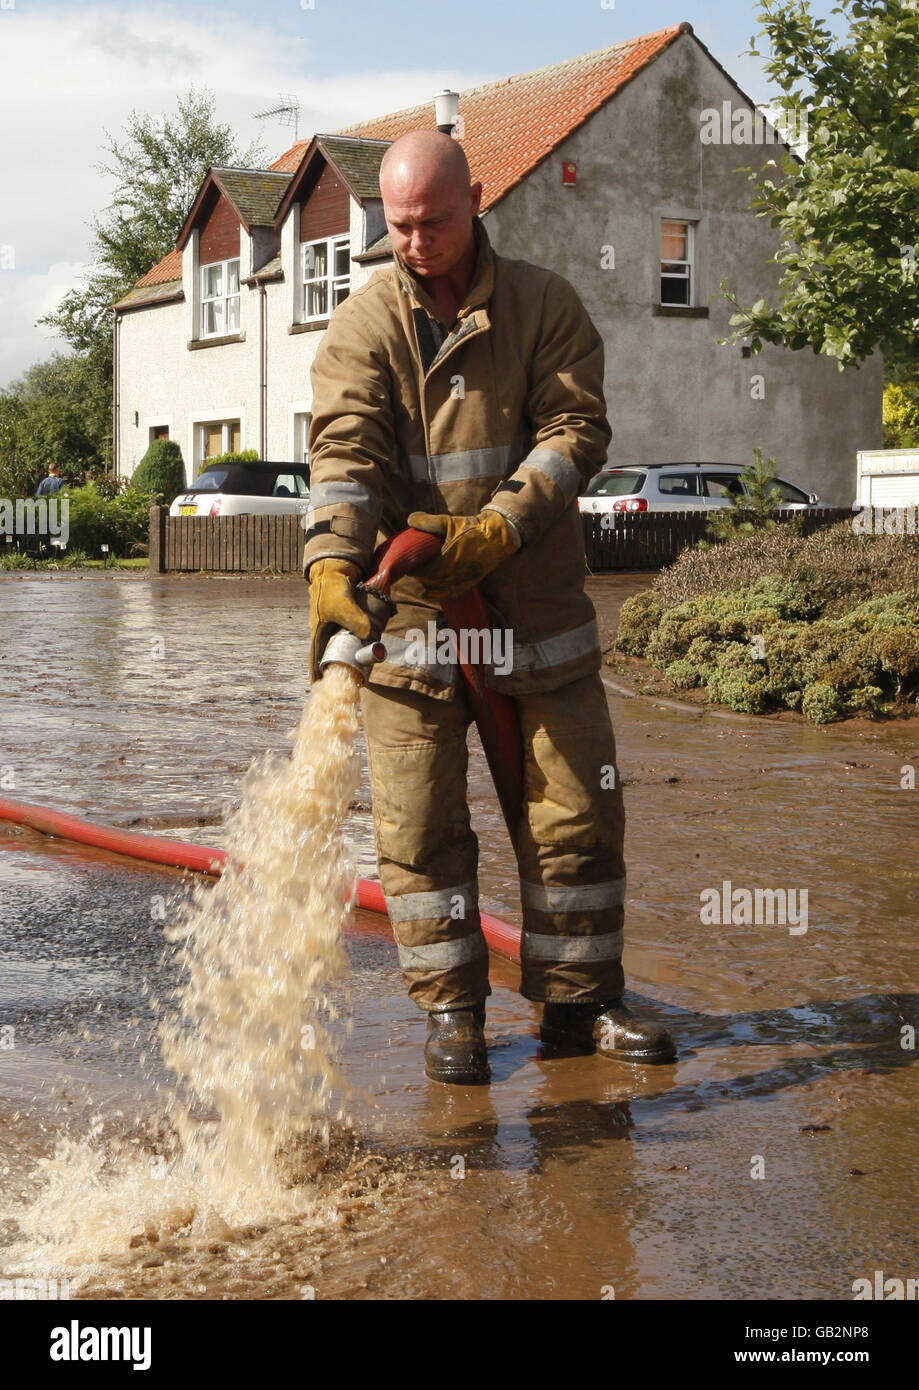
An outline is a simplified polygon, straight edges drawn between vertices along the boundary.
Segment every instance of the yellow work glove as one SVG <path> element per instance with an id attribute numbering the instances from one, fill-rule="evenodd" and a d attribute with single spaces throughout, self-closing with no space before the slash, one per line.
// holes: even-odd
<path id="1" fill-rule="evenodd" d="M 320 678 L 319 662 L 327 642 L 337 628 L 344 628 L 365 640 L 371 636 L 371 619 L 356 602 L 353 586 L 361 579 L 361 571 L 355 563 L 336 558 L 316 560 L 310 567 L 308 574 L 310 590 L 309 619 L 311 636 L 310 677 L 312 683 Z"/>
<path id="2" fill-rule="evenodd" d="M 520 538 L 514 527 L 498 511 L 486 510 L 471 516 L 455 516 L 412 512 L 407 519 L 409 527 L 445 537 L 439 556 L 415 572 L 425 588 L 425 596 L 435 602 L 457 596 L 475 587 L 504 560 L 519 548 Z"/>

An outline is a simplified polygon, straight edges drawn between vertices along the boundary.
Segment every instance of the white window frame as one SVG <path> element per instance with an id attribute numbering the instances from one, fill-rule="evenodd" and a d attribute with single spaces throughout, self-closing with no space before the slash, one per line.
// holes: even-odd
<path id="1" fill-rule="evenodd" d="M 201 340 L 237 335 L 241 330 L 241 306 L 240 257 L 234 257 L 221 262 L 213 262 L 200 266 L 200 297 L 199 328 Z M 211 304 L 218 304 L 222 307 L 217 317 L 220 322 L 220 327 L 210 332 L 206 330 L 206 307 Z M 220 293 L 211 296 L 206 295 L 206 284 L 208 273 L 216 268 L 220 268 Z M 231 294 L 227 293 L 229 270 L 234 264 L 236 268 L 236 277 L 239 288 Z M 235 303 L 236 309 L 236 326 L 230 326 L 230 306 Z"/>
<path id="2" fill-rule="evenodd" d="M 658 235 L 659 242 L 658 249 L 659 260 L 658 297 L 661 308 L 686 308 L 695 306 L 696 286 L 695 252 L 696 248 L 695 239 L 696 223 L 686 218 L 676 217 L 660 217 Z M 686 227 L 686 244 L 687 260 L 663 260 L 662 245 L 664 228 L 667 224 Z M 681 283 L 688 282 L 688 296 L 685 303 L 663 300 L 663 280 L 672 280 Z M 686 275 L 670 271 L 664 271 L 664 265 L 686 266 Z"/>
<path id="3" fill-rule="evenodd" d="M 241 417 L 232 417 L 221 420 L 217 419 L 200 420 L 195 423 L 196 437 L 195 458 L 195 467 L 198 472 L 208 461 L 205 457 L 204 451 L 206 444 L 206 439 L 209 429 L 219 424 L 222 432 L 220 454 L 226 454 L 232 450 L 232 431 L 235 426 L 239 432 L 239 444 L 238 448 L 240 452 L 244 449 L 243 438 L 243 422 Z"/>
<path id="4" fill-rule="evenodd" d="M 309 429 L 312 417 L 311 411 L 294 411 L 294 448 L 293 457 L 297 463 L 309 466 L 309 454 L 308 449 Z"/>
<path id="5" fill-rule="evenodd" d="M 319 238 L 300 244 L 300 321 L 305 323 L 322 321 L 329 318 L 336 305 L 335 294 L 336 288 L 343 286 L 350 292 L 351 282 L 350 255 L 347 274 L 335 276 L 335 250 L 344 244 L 350 251 L 350 232 L 325 238 Z M 309 286 L 324 284 L 326 308 L 323 312 L 312 314 L 307 313 L 307 293 Z M 310 268 L 307 263 L 311 249 L 320 245 L 325 247 L 327 270 L 324 276 L 307 274 Z"/>

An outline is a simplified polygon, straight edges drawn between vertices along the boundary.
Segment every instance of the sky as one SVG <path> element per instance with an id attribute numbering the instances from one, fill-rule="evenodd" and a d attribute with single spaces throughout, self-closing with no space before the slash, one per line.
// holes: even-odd
<path id="1" fill-rule="evenodd" d="M 110 201 L 111 186 L 97 170 L 108 132 L 120 133 L 131 111 L 168 114 L 191 85 L 214 92 L 217 118 L 232 125 L 243 147 L 260 138 L 269 162 L 293 143 L 293 130 L 253 116 L 291 93 L 301 102 L 299 138 L 432 99 L 445 86 L 461 90 L 562 60 L 685 20 L 754 101 L 767 102 L 772 94 L 758 60 L 743 55 L 759 25 L 751 0 L 470 0 L 265 0 L 231 3 L 64 0 L 0 0 L 0 356 L 0 388 L 64 344 L 35 322 L 79 282 L 91 264 L 91 221 Z M 811 0 L 814 12 L 828 18 L 835 0 Z"/>

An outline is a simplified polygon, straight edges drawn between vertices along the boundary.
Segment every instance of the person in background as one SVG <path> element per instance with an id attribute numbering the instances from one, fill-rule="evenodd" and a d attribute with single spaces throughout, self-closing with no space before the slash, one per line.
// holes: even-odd
<path id="1" fill-rule="evenodd" d="M 36 497 L 56 495 L 65 485 L 65 481 L 61 475 L 60 467 L 55 461 L 48 465 L 48 472 L 39 485 L 35 494 Z"/>

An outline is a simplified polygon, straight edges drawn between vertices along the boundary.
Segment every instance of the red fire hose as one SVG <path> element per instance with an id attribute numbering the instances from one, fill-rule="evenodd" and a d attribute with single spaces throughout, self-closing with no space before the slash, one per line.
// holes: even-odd
<path id="1" fill-rule="evenodd" d="M 468 645 L 457 640 L 458 662 L 466 683 L 466 691 L 512 843 L 516 843 L 523 803 L 524 782 L 522 740 L 515 705 L 509 697 L 485 686 L 480 667 L 467 660 Z M 374 558 L 375 571 L 363 586 L 388 595 L 391 584 L 434 558 L 442 546 L 442 538 L 408 527 L 379 548 Z M 477 588 L 459 598 L 443 603 L 443 610 L 448 626 L 456 634 L 489 631 L 490 621 L 484 599 Z"/>
<path id="2" fill-rule="evenodd" d="M 154 835 L 102 826 L 79 817 L 36 805 L 0 797 L 0 819 L 31 828 L 48 835 L 149 862 L 219 876 L 229 855 L 223 849 L 170 840 Z M 490 951 L 519 964 L 519 932 L 500 919 L 482 912 L 481 923 Z M 387 915 L 384 895 L 379 883 L 361 879 L 358 883 L 356 900 L 359 907 L 367 911 Z"/>
<path id="3" fill-rule="evenodd" d="M 43 807 L 0 797 L 0 818 L 50 835 L 145 861 L 219 876 L 228 856 L 224 850 L 98 825 L 85 819 Z M 463 644 L 458 642 L 459 665 L 466 682 L 467 693 L 511 838 L 515 842 L 523 803 L 523 757 L 519 724 L 512 699 L 486 687 L 477 667 L 465 659 Z M 440 537 L 408 528 L 381 547 L 375 557 L 376 569 L 365 585 L 387 595 L 392 582 L 434 558 L 443 544 Z M 444 605 L 444 616 L 453 632 L 487 630 L 489 621 L 485 603 L 477 589 Z M 511 925 L 489 914 L 480 913 L 482 929 L 491 952 L 519 964 L 521 935 Z M 361 878 L 357 886 L 356 904 L 366 911 L 388 915 L 381 884 Z"/>

